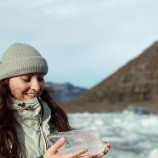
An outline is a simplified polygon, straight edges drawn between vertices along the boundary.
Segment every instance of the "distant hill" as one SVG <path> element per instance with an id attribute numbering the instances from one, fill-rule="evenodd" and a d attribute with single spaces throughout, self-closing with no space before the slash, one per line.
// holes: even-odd
<path id="1" fill-rule="evenodd" d="M 75 86 L 69 83 L 59 84 L 60 83 L 47 82 L 46 85 L 46 87 L 49 87 L 54 90 L 55 94 L 55 98 L 54 96 L 55 101 L 59 104 L 67 103 L 67 102 L 71 101 L 81 94 L 87 90 L 86 88 L 83 88 Z"/>
<path id="2" fill-rule="evenodd" d="M 71 102 L 63 105 L 63 109 L 67 112 L 82 112 L 86 111 L 91 112 L 117 112 L 121 111 L 126 108 L 130 105 L 142 106 L 146 108 L 150 112 L 158 113 L 158 42 L 157 42 L 147 49 L 140 55 L 136 58 L 127 63 L 126 65 L 121 68 L 115 73 L 101 82 L 101 83 L 90 89 L 85 92 Z"/>

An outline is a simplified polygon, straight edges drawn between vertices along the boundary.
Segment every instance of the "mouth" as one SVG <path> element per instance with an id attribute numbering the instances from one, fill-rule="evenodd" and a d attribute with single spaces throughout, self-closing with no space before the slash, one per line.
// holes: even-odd
<path id="1" fill-rule="evenodd" d="M 27 96 L 33 97 L 37 97 L 39 95 L 36 93 L 26 93 Z"/>

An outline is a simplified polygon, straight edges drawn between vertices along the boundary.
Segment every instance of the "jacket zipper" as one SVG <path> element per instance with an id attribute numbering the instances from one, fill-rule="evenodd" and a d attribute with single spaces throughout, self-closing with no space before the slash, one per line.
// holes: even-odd
<path id="1" fill-rule="evenodd" d="M 45 150 L 49 149 L 48 148 L 48 145 L 45 133 L 42 127 L 42 119 L 44 111 L 42 101 L 39 99 L 38 98 L 39 103 L 41 106 L 41 113 L 40 122 L 40 126 L 41 132 L 44 138 L 45 142 Z"/>
<path id="2" fill-rule="evenodd" d="M 45 133 L 42 127 L 42 118 L 40 116 L 40 126 L 41 132 L 45 141 L 45 148 L 47 151 L 48 145 Z"/>

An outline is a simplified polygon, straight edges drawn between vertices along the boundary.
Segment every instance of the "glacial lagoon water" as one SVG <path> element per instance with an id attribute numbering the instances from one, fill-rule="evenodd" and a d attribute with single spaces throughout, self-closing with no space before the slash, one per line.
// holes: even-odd
<path id="1" fill-rule="evenodd" d="M 86 113 L 78 113 L 68 114 L 70 125 L 74 128 L 80 130 L 93 130 L 98 133 L 101 141 L 104 142 L 110 142 L 111 146 L 111 148 L 108 154 L 103 157 L 106 158 L 158 158 L 158 115 L 151 114 L 145 115 L 140 115 L 132 113 L 123 113 L 125 112 L 119 113 L 90 113 L 84 112 Z"/>

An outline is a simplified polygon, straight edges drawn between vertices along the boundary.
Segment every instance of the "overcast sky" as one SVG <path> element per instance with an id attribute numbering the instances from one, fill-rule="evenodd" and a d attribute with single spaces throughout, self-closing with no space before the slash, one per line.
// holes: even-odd
<path id="1" fill-rule="evenodd" d="M 69 82 L 77 86 L 91 88 L 109 76 L 116 71 L 130 60 L 134 58 L 144 51 L 145 49 L 158 40 L 158 0 L 13 0 L 1 0 L 0 3 L 0 57 L 9 46 L 15 42 L 26 43 L 35 47 L 48 62 L 49 68 L 49 72 L 46 77 L 46 81 L 50 81 L 60 83 Z"/>

